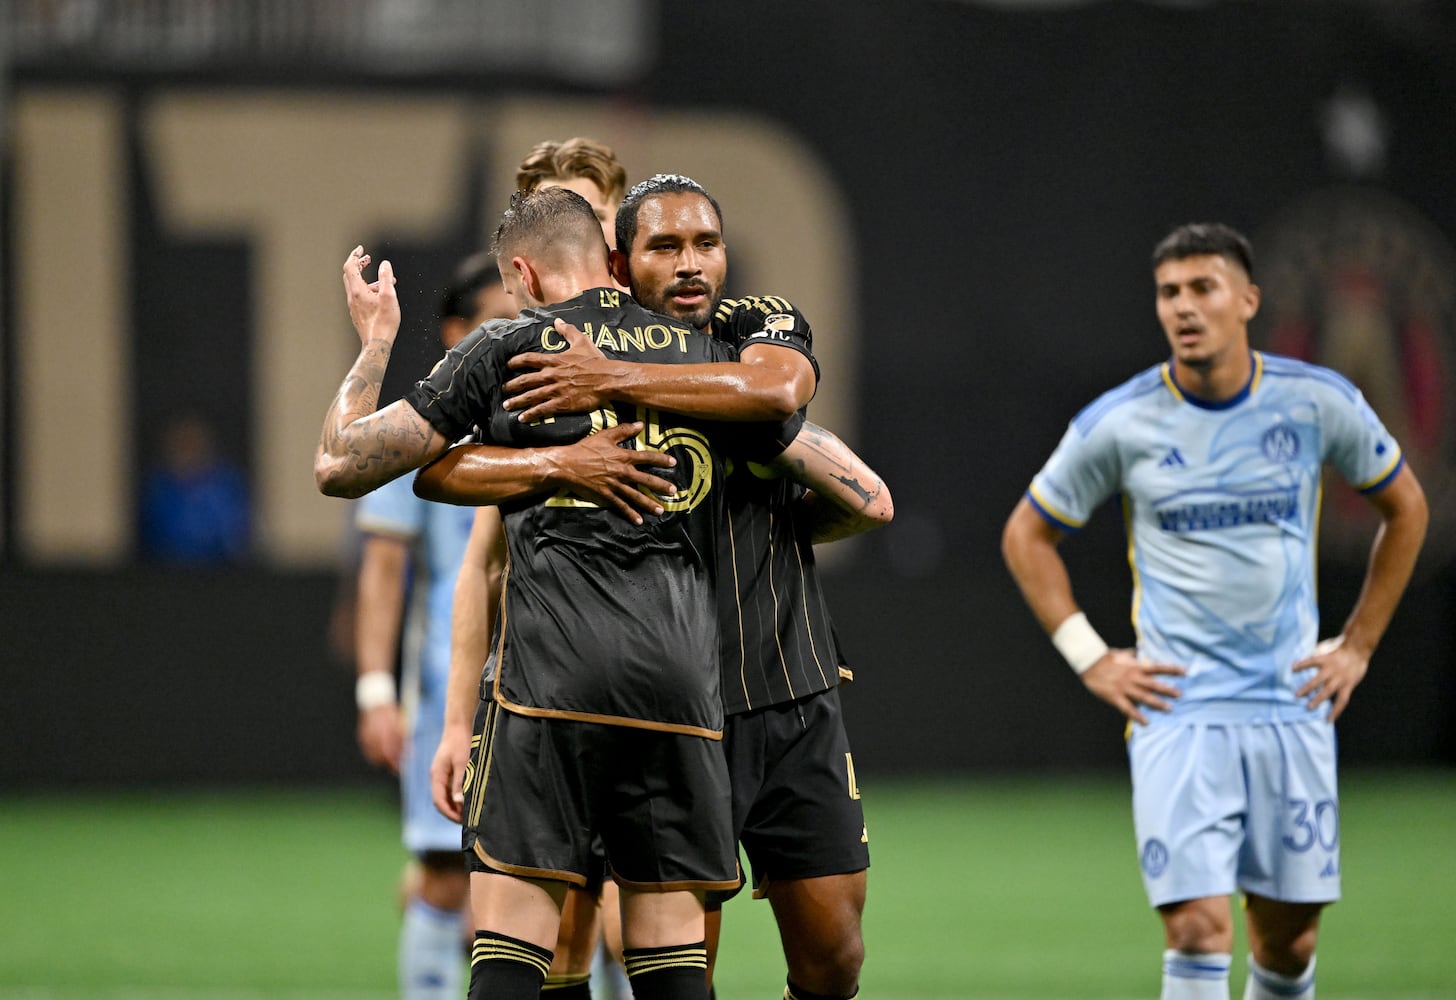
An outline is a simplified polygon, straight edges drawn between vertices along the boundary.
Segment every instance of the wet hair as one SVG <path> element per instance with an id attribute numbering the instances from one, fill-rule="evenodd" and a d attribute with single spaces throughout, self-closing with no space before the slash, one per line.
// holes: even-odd
<path id="1" fill-rule="evenodd" d="M 439 319 L 454 317 L 470 320 L 478 314 L 479 292 L 502 282 L 495 256 L 488 251 L 481 251 L 466 258 L 457 265 L 451 281 L 442 294 L 439 305 Z"/>
<path id="2" fill-rule="evenodd" d="M 524 195 L 516 192 L 495 233 L 492 248 L 497 261 L 507 261 L 518 255 L 547 259 L 553 262 L 563 261 L 572 251 L 599 246 L 605 261 L 606 249 L 600 224 L 590 204 L 579 195 L 565 188 L 548 188 Z"/>
<path id="3" fill-rule="evenodd" d="M 627 174 L 611 147 L 587 137 L 574 137 L 563 141 L 548 140 L 537 144 L 520 163 L 516 177 L 517 189 L 521 194 L 530 194 L 546 181 L 585 178 L 595 183 L 601 190 L 606 201 L 615 205 L 621 201 L 627 186 Z"/>
<path id="4" fill-rule="evenodd" d="M 617 247 L 625 253 L 630 253 L 637 230 L 640 207 L 642 202 L 649 198 L 665 194 L 688 193 L 699 195 L 710 203 L 718 220 L 721 230 L 723 218 L 719 204 L 698 182 L 680 174 L 657 174 L 632 186 L 624 198 L 619 208 L 616 221 L 616 233 Z"/>
<path id="5" fill-rule="evenodd" d="M 1254 275 L 1252 248 L 1247 238 L 1231 227 L 1217 222 L 1181 225 L 1158 243 L 1152 253 L 1152 265 L 1154 270 L 1164 262 L 1196 256 L 1220 256 L 1242 268 L 1252 282 Z"/>

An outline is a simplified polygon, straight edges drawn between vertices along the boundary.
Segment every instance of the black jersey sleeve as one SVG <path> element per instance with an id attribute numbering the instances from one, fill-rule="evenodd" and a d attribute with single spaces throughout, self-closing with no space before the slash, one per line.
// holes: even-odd
<path id="1" fill-rule="evenodd" d="M 468 335 L 447 353 L 426 378 L 417 383 L 403 398 L 446 438 L 455 442 L 478 426 L 487 426 L 490 415 L 498 405 L 502 369 L 496 356 L 500 333 L 510 325 L 507 321 L 486 323 Z"/>
<path id="2" fill-rule="evenodd" d="M 812 350 L 812 329 L 803 314 L 787 300 L 777 296 L 748 296 L 743 298 L 722 300 L 713 318 L 712 329 L 714 336 L 741 349 L 757 344 L 766 343 L 796 350 L 807 358 L 813 367 L 816 383 L 820 375 L 819 367 Z"/>
<path id="3" fill-rule="evenodd" d="M 719 449 L 732 458 L 765 464 L 778 457 L 795 439 L 801 430 L 805 421 L 804 413 L 800 411 L 784 422 L 725 422 L 712 424 L 712 439 Z"/>

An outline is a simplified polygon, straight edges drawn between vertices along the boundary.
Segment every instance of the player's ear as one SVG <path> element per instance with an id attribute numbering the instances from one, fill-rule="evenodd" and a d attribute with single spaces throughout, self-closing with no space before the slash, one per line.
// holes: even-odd
<path id="1" fill-rule="evenodd" d="M 616 249 L 609 250 L 608 264 L 610 273 L 614 281 L 621 287 L 629 287 L 628 276 L 629 272 L 627 255 L 621 251 Z"/>
<path id="2" fill-rule="evenodd" d="M 1240 313 L 1242 320 L 1246 323 L 1254 318 L 1258 311 L 1261 301 L 1261 292 L 1259 287 L 1251 282 L 1247 286 L 1244 292 Z"/>
<path id="3" fill-rule="evenodd" d="M 541 284 L 539 276 L 531 265 L 524 257 L 516 256 L 511 259 L 511 266 L 519 276 L 521 285 L 529 299 L 538 302 L 543 302 L 541 295 Z"/>

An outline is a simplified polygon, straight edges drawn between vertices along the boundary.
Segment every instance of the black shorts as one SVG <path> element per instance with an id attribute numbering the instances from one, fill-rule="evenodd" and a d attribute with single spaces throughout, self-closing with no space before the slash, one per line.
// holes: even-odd
<path id="1" fill-rule="evenodd" d="M 836 687 L 795 701 L 729 716 L 725 721 L 724 746 L 732 786 L 734 828 L 751 865 L 755 895 L 763 895 L 768 882 L 777 879 L 798 879 L 857 872 L 870 867 L 867 832 Z M 710 893 L 710 902 L 719 903 L 734 893 Z"/>
<path id="2" fill-rule="evenodd" d="M 464 848 L 481 863 L 471 868 L 587 886 L 600 865 L 591 847 L 598 833 L 615 880 L 626 887 L 651 891 L 725 889 L 740 883 L 733 838 L 727 772 L 719 742 L 704 738 L 621 726 L 517 715 L 489 700 L 477 711 L 476 734 L 465 782 Z"/>
<path id="3" fill-rule="evenodd" d="M 593 837 L 589 867 L 585 875 L 585 881 L 578 887 L 600 899 L 602 888 L 609 874 L 605 850 L 599 837 Z M 473 848 L 475 837 L 467 830 L 463 830 L 465 868 L 467 872 L 500 873 L 500 869 L 495 869 L 482 860 Z M 573 887 L 577 887 L 576 883 L 572 883 Z"/>

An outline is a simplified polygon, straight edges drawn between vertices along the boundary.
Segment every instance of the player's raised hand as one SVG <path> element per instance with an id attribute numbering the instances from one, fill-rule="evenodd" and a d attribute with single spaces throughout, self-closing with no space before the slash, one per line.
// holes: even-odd
<path id="1" fill-rule="evenodd" d="M 362 273 L 372 259 L 359 245 L 350 253 L 344 264 L 343 276 L 349 313 L 354 326 L 363 344 L 378 338 L 392 343 L 398 332 L 401 320 L 400 308 L 395 289 L 396 280 L 389 260 L 380 261 L 377 281 L 367 282 Z"/>
<path id="2" fill-rule="evenodd" d="M 1369 654 L 1359 651 L 1346 642 L 1344 636 L 1337 636 L 1318 643 L 1312 654 L 1294 665 L 1293 670 L 1298 675 L 1314 671 L 1295 692 L 1295 697 L 1301 699 L 1312 696 L 1307 704 L 1312 711 L 1328 701 L 1331 705 L 1329 719 L 1332 723 L 1342 714 L 1349 702 L 1355 688 L 1364 678 L 1368 670 Z"/>
<path id="3" fill-rule="evenodd" d="M 641 432 L 644 424 L 635 422 L 611 427 L 553 452 L 556 466 L 552 480 L 565 483 L 575 492 L 615 511 L 635 524 L 641 524 L 643 519 L 639 511 L 659 515 L 665 511 L 658 497 L 675 495 L 677 489 L 673 483 L 641 468 L 670 468 L 676 464 L 675 459 L 663 452 L 647 449 L 626 449 L 620 445 Z"/>
<path id="4" fill-rule="evenodd" d="M 583 413 L 600 407 L 610 401 L 608 390 L 618 364 L 607 358 L 586 335 L 569 323 L 558 318 L 553 326 L 568 345 L 563 351 L 548 353 L 526 353 L 515 356 L 508 363 L 513 370 L 533 369 L 511 379 L 503 387 L 508 396 L 504 403 L 505 409 L 518 412 L 518 419 L 525 423 L 534 423 L 554 415 L 570 413 Z"/>
<path id="5" fill-rule="evenodd" d="M 457 823 L 462 821 L 464 777 L 467 769 L 472 732 L 467 728 L 447 725 L 443 733 L 430 769 L 430 776 L 432 799 L 437 809 L 449 819 Z"/>
<path id="6" fill-rule="evenodd" d="M 1171 708 L 1169 699 L 1179 698 L 1180 690 L 1159 678 L 1163 676 L 1184 676 L 1187 669 L 1178 666 L 1155 663 L 1138 658 L 1132 649 L 1110 649 L 1082 674 L 1082 680 L 1089 690 L 1134 721 L 1146 726 L 1147 720 L 1142 708 L 1166 712 Z"/>
<path id="7" fill-rule="evenodd" d="M 402 718 L 397 704 L 391 703 L 359 712 L 357 732 L 358 743 L 365 759 L 371 764 L 388 768 L 393 774 L 398 774 L 404 734 Z"/>

